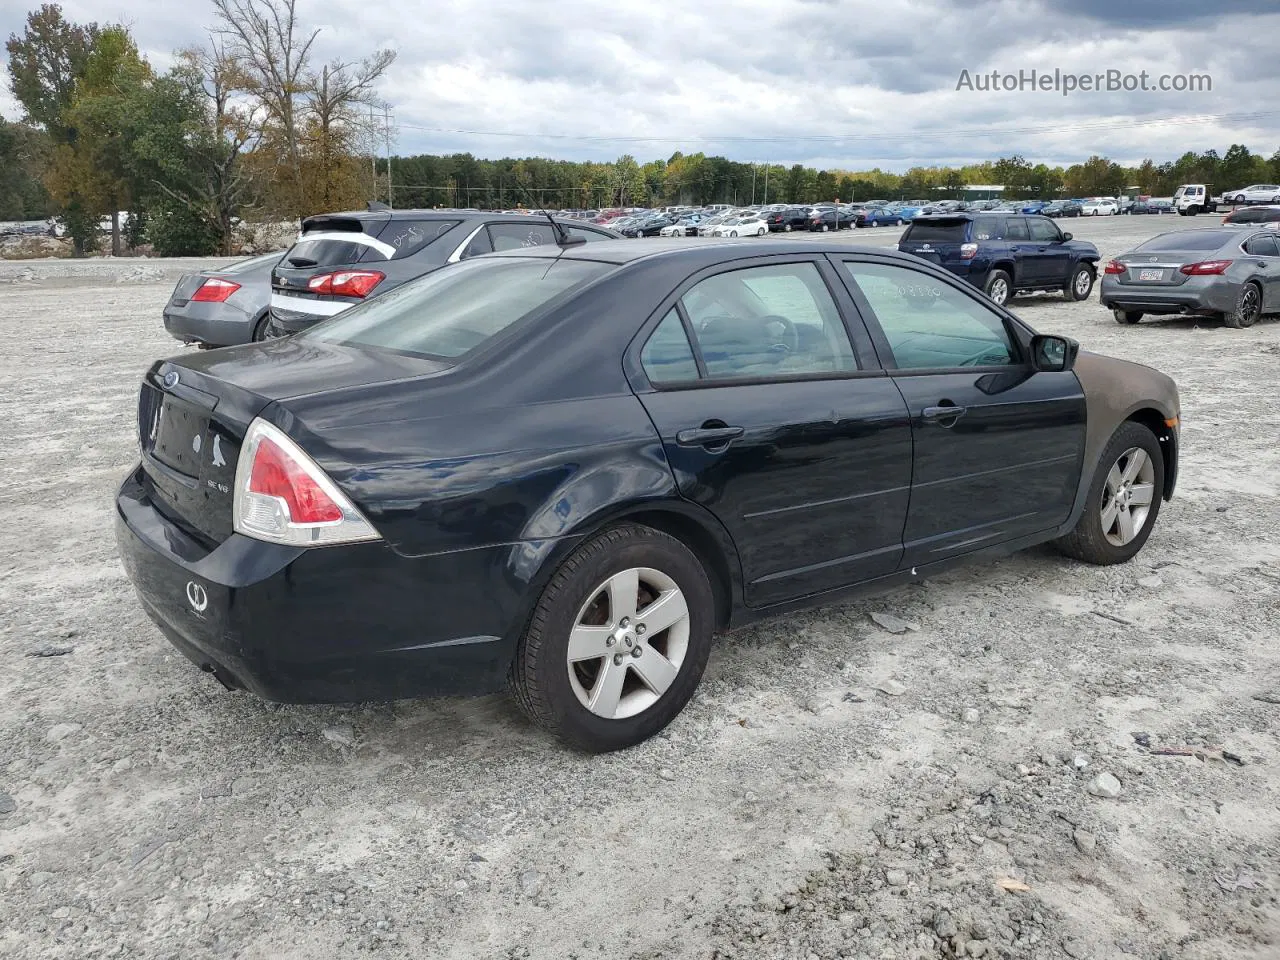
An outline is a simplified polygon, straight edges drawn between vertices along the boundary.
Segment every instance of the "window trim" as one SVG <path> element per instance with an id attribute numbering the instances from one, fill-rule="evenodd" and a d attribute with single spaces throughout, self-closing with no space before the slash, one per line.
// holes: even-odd
<path id="1" fill-rule="evenodd" d="M 641 325 L 624 352 L 624 373 L 636 393 L 762 385 L 825 380 L 848 380 L 888 376 L 888 372 L 881 364 L 871 333 L 858 313 L 838 272 L 824 253 L 808 254 L 783 254 L 747 256 L 721 262 L 698 270 L 688 276 L 666 295 Z M 712 379 L 703 373 L 699 380 L 656 383 L 650 380 L 640 361 L 640 353 L 650 337 L 672 308 L 676 306 L 700 371 L 706 371 L 699 345 L 691 333 L 691 323 L 681 302 L 685 293 L 704 280 L 720 274 L 759 267 L 782 266 L 796 263 L 812 263 L 825 284 L 850 343 L 858 368 L 853 370 L 766 377 Z"/>
<path id="2" fill-rule="evenodd" d="M 846 254 L 828 254 L 872 336 L 882 367 L 893 377 L 964 373 L 989 373 L 1029 368 L 1030 342 L 1034 332 L 1013 314 L 991 302 L 974 287 L 966 282 L 959 282 L 949 273 L 920 268 L 926 263 L 906 263 L 900 258 L 859 252 Z M 840 268 L 846 262 L 898 267 L 930 277 L 971 299 L 980 307 L 992 312 L 1001 320 L 1015 355 L 1013 363 L 993 366 L 959 366 L 928 368 L 899 368 L 892 347 L 877 315 L 851 274 Z"/>
<path id="3" fill-rule="evenodd" d="M 1280 239 L 1278 239 L 1273 231 L 1266 231 L 1253 234 L 1242 241 L 1239 248 L 1244 255 L 1252 257 L 1280 257 Z M 1252 253 L 1245 248 L 1256 239 L 1268 239 L 1272 241 L 1278 252 L 1273 254 Z"/>

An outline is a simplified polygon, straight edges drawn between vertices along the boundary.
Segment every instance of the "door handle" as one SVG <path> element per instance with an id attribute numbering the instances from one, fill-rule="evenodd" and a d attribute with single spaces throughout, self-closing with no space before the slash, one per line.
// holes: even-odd
<path id="1" fill-rule="evenodd" d="M 744 435 L 745 429 L 739 426 L 717 425 L 705 424 L 701 427 L 682 430 L 676 434 L 676 440 L 679 445 L 686 446 L 702 446 L 709 447 L 728 443 Z"/>
<path id="2" fill-rule="evenodd" d="M 967 412 L 967 408 L 950 403 L 945 403 L 940 405 L 927 407 L 922 411 L 922 420 L 928 423 L 936 423 L 949 427 Z M 946 424 L 942 421 L 951 421 Z"/>

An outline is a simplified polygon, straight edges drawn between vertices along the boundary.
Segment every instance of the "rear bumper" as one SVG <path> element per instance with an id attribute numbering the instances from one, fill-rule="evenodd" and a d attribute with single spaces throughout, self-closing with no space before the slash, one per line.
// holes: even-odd
<path id="1" fill-rule="evenodd" d="M 269 700 L 294 703 L 347 702 L 495 692 L 503 687 L 526 610 L 524 594 L 494 573 L 504 571 L 514 548 L 497 546 L 422 558 L 403 557 L 382 542 L 312 549 L 286 547 L 233 535 L 210 552 L 158 512 L 148 499 L 134 472 L 122 484 L 116 502 L 115 530 L 120 557 L 147 614 L 181 654 L 231 687 L 243 688 Z"/>
<path id="2" fill-rule="evenodd" d="M 1191 278 L 1179 286 L 1163 288 L 1121 284 L 1104 273 L 1099 296 L 1103 307 L 1153 314 L 1184 314 L 1225 313 L 1235 308 L 1240 286 L 1233 281 L 1217 277 Z"/>
<path id="3" fill-rule="evenodd" d="M 165 328 L 174 338 L 185 343 L 202 343 L 214 346 L 230 346 L 252 341 L 254 318 L 235 305 L 228 302 L 220 303 L 204 303 L 189 301 L 180 308 L 167 303 L 163 315 Z"/>

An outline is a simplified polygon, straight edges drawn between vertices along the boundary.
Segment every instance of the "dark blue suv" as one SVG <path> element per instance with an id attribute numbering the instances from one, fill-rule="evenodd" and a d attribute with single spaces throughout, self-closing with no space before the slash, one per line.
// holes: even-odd
<path id="1" fill-rule="evenodd" d="M 1085 300 L 1090 294 L 1097 274 L 1098 250 L 1092 243 L 1074 240 L 1047 217 L 1009 213 L 957 213 L 916 217 L 899 240 L 898 249 L 944 267 L 985 292 L 995 303 L 1002 305 L 1015 293 L 1046 290 L 1062 290 L 1068 300 Z"/>

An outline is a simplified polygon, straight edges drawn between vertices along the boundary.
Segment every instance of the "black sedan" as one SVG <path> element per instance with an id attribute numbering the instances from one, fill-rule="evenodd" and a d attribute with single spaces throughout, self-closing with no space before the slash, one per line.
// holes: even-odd
<path id="1" fill-rule="evenodd" d="M 509 683 L 524 712 L 569 743 L 593 752 L 628 747 L 663 729 L 693 696 L 717 633 L 782 611 L 928 578 L 956 563 L 1053 540 L 1066 554 L 1097 565 L 1126 562 L 1144 546 L 1177 477 L 1179 399 L 1173 380 L 1147 367 L 1078 351 L 1073 340 L 1040 334 L 951 274 L 909 255 L 829 243 L 663 240 L 533 247 L 472 259 L 416 280 L 294 337 L 158 361 L 143 379 L 139 408 L 141 461 L 118 490 L 116 528 L 121 558 L 147 612 L 178 650 L 227 686 L 285 702 L 346 701 L 494 691 Z"/>
<path id="2" fill-rule="evenodd" d="M 808 229 L 810 216 L 809 209 L 804 207 L 789 207 L 782 210 L 770 211 L 763 215 L 770 232 L 790 232 L 794 230 Z"/>

